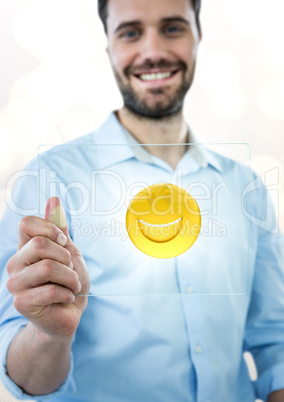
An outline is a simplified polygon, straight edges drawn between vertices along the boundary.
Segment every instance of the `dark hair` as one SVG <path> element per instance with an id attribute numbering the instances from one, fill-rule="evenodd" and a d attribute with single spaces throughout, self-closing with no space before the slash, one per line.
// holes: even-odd
<path id="1" fill-rule="evenodd" d="M 102 22 L 104 27 L 105 33 L 107 33 L 107 29 L 106 22 L 108 14 L 107 13 L 107 4 L 108 0 L 98 0 L 98 13 L 100 18 Z M 190 0 L 192 3 L 195 13 L 196 22 L 199 33 L 200 35 L 201 31 L 200 19 L 199 17 L 201 5 L 201 0 Z"/>

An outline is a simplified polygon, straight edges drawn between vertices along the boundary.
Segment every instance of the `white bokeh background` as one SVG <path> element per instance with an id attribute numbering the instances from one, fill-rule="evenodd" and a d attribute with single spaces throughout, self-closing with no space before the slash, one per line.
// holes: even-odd
<path id="1" fill-rule="evenodd" d="M 0 0 L 0 47 L 1 51 L 0 76 L 0 216 L 5 208 L 6 183 L 13 173 L 21 169 L 30 158 L 35 157 L 39 144 L 57 144 L 92 131 L 102 123 L 110 111 L 121 106 L 122 102 L 114 81 L 105 50 L 106 42 L 101 24 L 97 16 L 97 0 Z M 277 190 L 275 200 L 279 213 L 280 228 L 284 229 L 284 49 L 283 44 L 284 32 L 283 25 L 284 3 L 279 0 L 204 0 L 202 6 L 203 41 L 200 47 L 195 82 L 186 100 L 185 115 L 194 132 L 202 142 L 245 142 L 251 145 L 251 166 L 265 179 L 269 189 Z M 269 177 L 276 177 L 267 173 L 275 169 L 279 172 L 279 183 L 269 183 Z M 0 401 L 4 401 L 7 396 L 1 387 Z"/>

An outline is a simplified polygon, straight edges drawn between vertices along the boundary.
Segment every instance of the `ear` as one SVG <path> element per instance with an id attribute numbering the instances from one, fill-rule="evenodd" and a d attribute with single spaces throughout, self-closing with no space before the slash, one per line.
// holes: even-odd
<path id="1" fill-rule="evenodd" d="M 109 59 L 110 61 L 110 55 L 109 46 L 107 45 L 105 49 L 106 52 Z"/>
<path id="2" fill-rule="evenodd" d="M 199 41 L 200 43 L 203 37 L 203 34 L 202 29 L 200 26 L 199 35 Z"/>

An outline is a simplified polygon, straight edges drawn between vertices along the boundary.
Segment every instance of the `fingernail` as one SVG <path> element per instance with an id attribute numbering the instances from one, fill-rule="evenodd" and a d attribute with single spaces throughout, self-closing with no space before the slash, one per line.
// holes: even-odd
<path id="1" fill-rule="evenodd" d="M 57 238 L 57 243 L 62 246 L 65 246 L 67 242 L 67 237 L 62 233 L 60 233 Z"/>
<path id="2" fill-rule="evenodd" d="M 74 268 L 72 261 L 71 261 L 69 265 L 69 268 L 73 270 L 73 266 Z"/>
<path id="3" fill-rule="evenodd" d="M 75 292 L 77 295 L 81 290 L 81 283 L 79 282 Z"/>
<path id="4" fill-rule="evenodd" d="M 73 295 L 73 301 L 72 301 L 74 304 L 75 300 L 75 295 Z"/>

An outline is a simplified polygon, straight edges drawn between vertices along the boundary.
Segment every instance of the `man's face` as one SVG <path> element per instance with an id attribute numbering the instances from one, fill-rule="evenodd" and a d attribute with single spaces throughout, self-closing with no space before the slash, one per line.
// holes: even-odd
<path id="1" fill-rule="evenodd" d="M 108 39 L 108 51 L 113 70 L 126 107 L 137 114 L 148 117 L 157 118 L 174 114 L 182 108 L 184 97 L 192 83 L 195 67 L 197 49 L 200 40 L 196 24 L 194 11 L 189 0 L 109 0 L 107 25 Z"/>

